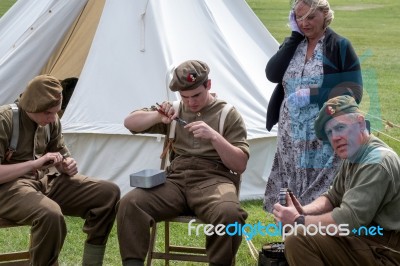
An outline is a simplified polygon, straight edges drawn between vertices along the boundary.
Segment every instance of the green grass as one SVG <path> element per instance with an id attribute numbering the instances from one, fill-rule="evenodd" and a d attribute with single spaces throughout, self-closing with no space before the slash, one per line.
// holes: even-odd
<path id="1" fill-rule="evenodd" d="M 2 16 L 16 1 L 14 0 L 0 0 L 0 16 Z"/>
<path id="2" fill-rule="evenodd" d="M 400 155 L 400 117 L 397 110 L 399 102 L 398 73 L 400 73 L 400 55 L 398 47 L 400 40 L 399 18 L 400 14 L 400 2 L 389 0 L 356 0 L 352 1 L 342 0 L 330 0 L 331 7 L 335 12 L 335 18 L 331 25 L 334 30 L 351 41 L 356 52 L 360 58 L 364 83 L 364 96 L 361 106 L 362 110 L 370 115 L 366 116 L 371 122 L 372 132 L 383 140 Z M 274 0 L 263 1 L 259 0 L 246 0 L 260 19 L 280 44 L 290 32 L 287 22 L 287 18 L 290 1 Z M 393 123 L 393 127 L 387 126 Z"/>
<path id="3" fill-rule="evenodd" d="M 400 119 L 397 106 L 399 102 L 397 76 L 400 71 L 400 55 L 397 48 L 400 41 L 399 19 L 400 15 L 400 1 L 386 0 L 330 0 L 332 8 L 335 12 L 335 18 L 331 26 L 338 33 L 348 38 L 352 43 L 361 60 L 365 89 L 362 105 L 362 110 L 380 119 L 376 119 L 370 116 L 372 127 L 396 139 L 394 140 L 376 131 L 372 131 L 400 154 L 400 131 L 399 127 L 388 127 L 380 120 L 384 119 L 395 125 L 400 125 Z M 246 0 L 257 15 L 274 37 L 280 42 L 290 33 L 287 23 L 287 17 L 289 9 L 289 0 Z M 60 258 L 61 265 L 79 265 L 81 261 L 83 244 L 85 237 L 81 230 L 83 221 L 77 218 L 67 217 L 68 233 Z M 4 250 L 10 250 L 14 247 L 19 248 L 27 248 L 28 242 L 29 227 L 0 230 L 0 252 Z M 243 206 L 249 214 L 247 223 L 254 224 L 261 220 L 265 224 L 272 223 L 272 217 L 262 211 L 262 201 L 243 201 Z M 121 265 L 116 233 L 116 228 L 114 227 L 110 236 L 105 258 L 105 265 Z M 187 232 L 187 226 L 181 226 L 173 229 L 173 234 L 180 243 L 202 244 L 204 237 L 188 237 Z M 251 256 L 245 241 L 243 241 L 237 257 L 237 265 L 256 265 L 256 261 Z M 259 250 L 264 243 L 279 240 L 275 238 L 268 238 L 257 236 L 252 241 L 255 247 Z M 16 1 L 11 0 L 0 0 L 0 16 Z M 159 228 L 160 233 L 157 244 L 157 249 L 163 249 L 162 236 L 163 229 Z M 178 263 L 173 265 L 192 265 L 185 263 Z M 164 265 L 159 262 L 153 265 Z"/>
<path id="4" fill-rule="evenodd" d="M 71 217 L 66 217 L 68 232 L 64 245 L 59 258 L 60 265 L 80 265 L 83 251 L 83 245 L 86 235 L 82 232 L 83 220 L 79 218 Z M 17 228 L 3 229 L 0 230 L 0 253 L 6 251 L 15 251 L 23 249 L 27 249 L 29 241 L 29 227 L 15 227 Z M 171 242 L 175 244 L 184 245 L 204 246 L 204 235 L 197 236 L 193 235 L 189 236 L 187 224 L 174 224 L 171 228 Z M 247 221 L 248 224 L 257 224 L 260 220 L 264 225 L 272 223 L 272 216 L 263 212 L 261 209 L 262 202 L 259 200 L 247 201 L 242 203 L 244 208 L 249 214 Z M 121 265 L 116 230 L 115 225 L 109 237 L 105 256 L 104 265 Z M 256 261 L 251 255 L 248 247 L 244 239 L 240 248 L 236 259 L 237 265 L 257 265 Z M 268 242 L 280 241 L 278 237 L 267 237 L 255 236 L 252 240 L 253 245 L 258 249 L 261 249 L 262 245 Z M 156 246 L 157 250 L 164 250 L 164 224 L 160 223 L 158 230 Z M 202 265 L 192 263 L 182 262 L 171 262 L 171 265 Z M 156 259 L 153 265 L 164 265 L 163 261 Z"/>

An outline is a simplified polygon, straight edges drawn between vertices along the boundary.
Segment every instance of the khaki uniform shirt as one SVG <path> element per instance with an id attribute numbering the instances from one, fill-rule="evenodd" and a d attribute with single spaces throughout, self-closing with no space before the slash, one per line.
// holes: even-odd
<path id="1" fill-rule="evenodd" d="M 48 152 L 59 152 L 63 155 L 70 156 L 69 152 L 64 142 L 60 120 L 58 119 L 53 123 L 49 124 L 50 137 L 48 140 L 48 134 L 46 128 L 38 125 L 28 117 L 27 113 L 21 109 L 19 109 L 19 138 L 16 150 L 8 162 L 5 157 L 11 140 L 12 132 L 12 119 L 13 113 L 11 108 L 9 105 L 5 105 L 0 107 L 0 164 L 12 164 L 24 162 L 38 158 Z M 33 172 L 24 176 L 28 178 L 37 178 L 37 174 L 41 175 L 47 172 L 47 170 L 37 172 Z"/>
<path id="2" fill-rule="evenodd" d="M 349 229 L 357 228 L 370 225 L 378 224 L 387 231 L 400 231 L 400 160 L 398 155 L 383 142 L 372 135 L 369 140 L 352 158 L 344 160 L 340 170 L 334 180 L 333 185 L 325 195 L 335 207 L 332 214 L 333 218 L 337 224 L 349 224 Z"/>
<path id="3" fill-rule="evenodd" d="M 194 137 L 194 135 L 182 126 L 178 124 L 176 126 L 175 137 L 173 145 L 173 150 L 176 156 L 184 155 L 185 156 L 193 156 L 200 157 L 212 160 L 220 160 L 220 157 L 215 149 L 209 140 L 204 140 Z M 224 123 L 223 136 L 226 140 L 234 146 L 239 148 L 249 156 L 249 145 L 247 142 L 247 133 L 245 125 L 241 116 L 234 107 L 229 112 Z M 181 103 L 179 114 L 179 117 L 188 122 L 203 121 L 219 133 L 219 120 L 221 112 L 226 102 L 224 101 L 215 99 L 212 103 L 202 109 L 200 112 L 194 113 L 189 110 Z M 170 125 L 159 123 L 142 132 L 131 132 L 134 133 L 155 133 L 167 135 Z M 143 109 L 147 111 L 151 109 Z"/>

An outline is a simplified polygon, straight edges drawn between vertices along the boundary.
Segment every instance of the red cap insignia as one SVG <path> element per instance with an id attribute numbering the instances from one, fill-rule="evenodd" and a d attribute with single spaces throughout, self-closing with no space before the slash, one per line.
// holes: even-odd
<path id="1" fill-rule="evenodd" d="M 195 82 L 197 77 L 197 74 L 195 73 L 189 73 L 187 76 L 187 81 L 190 82 Z"/>
<path id="2" fill-rule="evenodd" d="M 326 112 L 327 114 L 333 116 L 331 115 L 335 114 L 336 111 L 333 107 L 328 105 L 326 108 Z"/>

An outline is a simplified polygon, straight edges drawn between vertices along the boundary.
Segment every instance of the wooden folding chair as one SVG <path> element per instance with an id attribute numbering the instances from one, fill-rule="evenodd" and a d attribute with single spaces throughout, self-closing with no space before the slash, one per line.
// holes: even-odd
<path id="1" fill-rule="evenodd" d="M 195 218 L 196 223 L 204 223 L 195 216 L 183 215 L 164 221 L 163 220 L 165 228 L 164 252 L 159 252 L 155 251 L 155 245 L 157 237 L 157 222 L 152 227 L 151 238 L 147 261 L 147 266 L 152 266 L 152 259 L 161 259 L 165 260 L 165 265 L 169 265 L 170 260 L 186 261 L 199 262 L 208 262 L 208 258 L 206 254 L 206 249 L 203 247 L 185 246 L 181 246 L 175 245 L 171 243 L 170 233 L 170 229 L 171 223 L 188 223 Z"/>
<path id="2" fill-rule="evenodd" d="M 20 265 L 29 265 L 30 256 L 28 250 L 23 250 L 25 251 L 9 252 L 0 253 L 0 265 L 15 265 L 13 266 Z M 5 228 L 9 228 L 14 227 L 23 226 L 25 225 L 20 225 L 5 219 L 1 218 L 0 219 L 0 229 Z M 30 244 L 30 239 L 29 242 Z"/>

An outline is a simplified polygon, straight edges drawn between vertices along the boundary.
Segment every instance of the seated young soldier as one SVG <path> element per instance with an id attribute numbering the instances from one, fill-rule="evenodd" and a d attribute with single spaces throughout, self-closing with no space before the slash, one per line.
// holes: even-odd
<path id="1" fill-rule="evenodd" d="M 62 87 L 59 80 L 49 75 L 41 75 L 32 79 L 16 103 L 15 112 L 10 105 L 0 106 L 0 217 L 10 220 L 19 224 L 31 225 L 31 240 L 30 251 L 31 265 L 58 265 L 58 258 L 66 236 L 67 230 L 64 215 L 80 217 L 85 220 L 83 230 L 87 235 L 84 248 L 83 265 L 102 265 L 107 239 L 114 223 L 116 212 L 115 207 L 120 197 L 120 191 L 118 186 L 111 182 L 91 178 L 78 174 L 77 162 L 71 157 L 68 149 L 65 144 L 59 118 L 57 114 L 61 109 L 62 99 Z M 13 138 L 17 139 L 16 150 L 10 149 L 10 142 Z M 15 126 L 19 124 L 18 137 L 13 136 Z"/>
<path id="2" fill-rule="evenodd" d="M 343 161 L 339 171 L 328 191 L 307 206 L 301 206 L 295 197 L 287 192 L 286 199 L 289 206 L 285 207 L 279 204 L 275 204 L 273 213 L 276 221 L 285 225 L 297 223 L 304 224 L 303 228 L 297 225 L 297 233 L 287 237 L 285 241 L 285 256 L 290 265 L 400 265 L 400 189 L 400 157 L 382 141 L 370 134 L 366 128 L 366 122 L 355 101 L 351 96 L 340 96 L 331 99 L 324 104 L 315 122 L 315 130 L 318 137 L 323 140 L 329 141 L 336 153 Z M 316 235 L 310 235 L 310 225 L 319 230 Z"/>
<path id="3" fill-rule="evenodd" d="M 176 125 L 175 137 L 171 149 L 173 153 L 170 165 L 167 170 L 167 179 L 164 184 L 148 189 L 135 188 L 125 195 L 120 202 L 117 214 L 117 226 L 120 249 L 123 265 L 143 265 L 149 246 L 150 227 L 153 223 L 175 217 L 186 212 L 191 211 L 206 223 L 214 225 L 235 223 L 244 224 L 247 214 L 240 206 L 237 191 L 240 180 L 240 175 L 245 170 L 249 156 L 249 146 L 246 140 L 247 135 L 245 125 L 239 113 L 233 107 L 228 113 L 225 121 L 222 136 L 218 127 L 220 114 L 227 102 L 217 99 L 210 93 L 211 81 L 208 77 L 209 69 L 206 63 L 195 60 L 190 60 L 182 63 L 175 69 L 169 86 L 172 91 L 178 91 L 182 99 L 178 111 L 168 102 L 163 102 L 158 112 L 153 108 L 133 111 L 125 120 L 125 126 L 133 133 L 148 133 L 167 134 L 173 120 L 177 117 L 187 121 L 187 125 Z M 213 235 L 207 236 L 206 250 L 211 265 L 230 265 L 241 243 L 241 236 Z"/>

